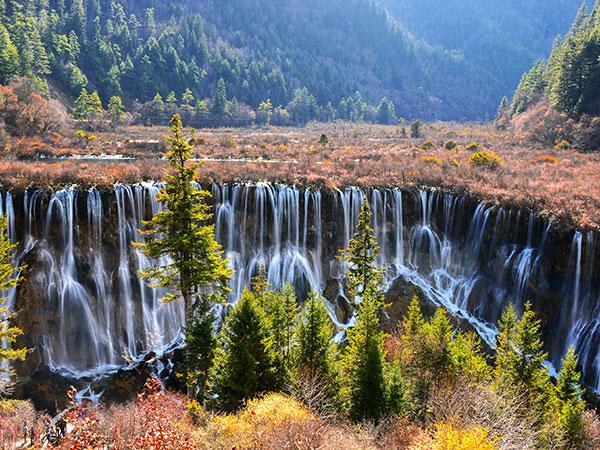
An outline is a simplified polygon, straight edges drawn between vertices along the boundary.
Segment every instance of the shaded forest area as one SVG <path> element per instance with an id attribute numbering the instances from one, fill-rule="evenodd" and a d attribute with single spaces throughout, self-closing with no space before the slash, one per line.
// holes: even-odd
<path id="1" fill-rule="evenodd" d="M 148 114 L 153 98 L 188 107 L 193 111 L 189 125 L 245 124 L 265 116 L 260 110 L 261 104 L 270 104 L 274 114 L 268 119 L 280 124 L 302 124 L 309 120 L 350 119 L 393 123 L 400 117 L 428 119 L 476 119 L 492 112 L 503 93 L 502 84 L 488 71 L 469 63 L 461 53 L 434 47 L 415 39 L 378 4 L 370 0 L 332 1 L 238 1 L 176 2 L 84 0 L 0 0 L 0 84 L 6 85 L 15 74 L 34 78 L 46 92 L 62 98 L 70 107 L 83 88 L 97 92 L 105 108 L 112 96 L 120 96 L 128 109 Z M 166 124 L 171 113 L 147 115 L 142 122 Z M 224 86 L 226 102 L 213 105 L 221 79 Z"/>

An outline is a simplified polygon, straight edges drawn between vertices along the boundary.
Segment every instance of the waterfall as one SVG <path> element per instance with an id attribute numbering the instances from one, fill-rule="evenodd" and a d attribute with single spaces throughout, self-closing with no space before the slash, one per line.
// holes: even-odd
<path id="1" fill-rule="evenodd" d="M 372 225 L 381 251 L 375 263 L 385 268 L 384 281 L 389 290 L 399 278 L 415 285 L 433 302 L 447 308 L 455 317 L 468 322 L 490 346 L 494 344 L 499 316 L 510 301 L 521 312 L 526 301 L 531 301 L 538 312 L 543 312 L 544 334 L 551 363 L 556 367 L 570 345 L 579 355 L 587 384 L 600 388 L 600 292 L 595 262 L 598 254 L 593 233 L 571 232 L 567 245 L 553 232 L 550 223 L 529 212 L 476 202 L 452 193 L 424 190 L 409 192 L 397 189 L 345 190 L 310 189 L 261 183 L 256 185 L 223 184 L 211 186 L 215 235 L 234 274 L 230 284 L 229 304 L 236 301 L 261 265 L 274 289 L 291 283 L 302 301 L 310 290 L 324 293 L 334 324 L 343 337 L 343 327 L 353 325 L 352 315 L 340 313 L 346 303 L 343 280 L 346 264 L 334 257 L 347 246 L 355 230 L 362 201 L 367 198 L 373 213 Z M 164 292 L 147 286 L 137 273 L 153 263 L 130 243 L 145 243 L 144 223 L 164 207 L 155 199 L 160 184 L 118 185 L 108 192 L 67 188 L 54 192 L 31 190 L 22 194 L 23 210 L 14 207 L 14 195 L 7 191 L 1 198 L 0 206 L 8 218 L 10 239 L 19 243 L 18 260 L 29 262 L 23 287 L 9 294 L 9 304 L 40 316 L 39 321 L 24 327 L 34 341 L 40 361 L 55 370 L 77 376 L 111 370 L 150 351 L 160 352 L 180 342 L 184 308 L 181 302 L 161 303 Z M 566 253 L 568 261 L 557 265 L 559 251 Z"/>

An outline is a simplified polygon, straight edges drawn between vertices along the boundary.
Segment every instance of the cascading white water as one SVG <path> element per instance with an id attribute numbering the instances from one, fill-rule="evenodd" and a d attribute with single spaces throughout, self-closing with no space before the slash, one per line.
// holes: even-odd
<path id="1" fill-rule="evenodd" d="M 363 198 L 367 198 L 373 212 L 373 228 L 381 249 L 377 264 L 386 268 L 385 280 L 390 288 L 398 276 L 418 286 L 433 302 L 445 306 L 452 314 L 469 322 L 489 344 L 494 342 L 498 317 L 509 301 L 521 310 L 525 302 L 560 291 L 565 309 L 553 318 L 556 329 L 544 333 L 551 349 L 550 361 L 556 365 L 570 344 L 578 351 L 589 384 L 600 387 L 600 327 L 599 288 L 593 279 L 595 247 L 594 234 L 574 233 L 569 265 L 560 275 L 552 272 L 552 252 L 556 244 L 549 245 L 550 224 L 530 214 L 500 207 L 468 203 L 464 197 L 436 191 L 403 192 L 397 189 L 364 191 L 357 189 L 322 191 L 264 184 L 252 185 L 212 185 L 215 234 L 234 273 L 229 301 L 234 303 L 260 266 L 264 266 L 270 283 L 277 289 L 290 282 L 302 298 L 310 290 L 327 292 L 330 312 L 338 329 L 352 324 L 352 318 L 336 315 L 339 298 L 344 296 L 343 283 L 344 264 L 333 257 L 347 245 L 354 231 Z M 160 351 L 179 341 L 184 310 L 180 303 L 163 304 L 160 300 L 164 293 L 150 288 L 136 274 L 151 263 L 131 242 L 144 242 L 143 223 L 162 208 L 155 198 L 160 185 L 148 184 L 134 186 L 116 185 L 113 193 L 100 194 L 95 188 L 85 192 L 70 188 L 53 193 L 32 190 L 23 196 L 24 217 L 16 216 L 11 194 L 6 192 L 2 206 L 8 217 L 10 239 L 20 241 L 19 260 L 35 260 L 35 270 L 27 271 L 29 292 L 37 292 L 37 303 L 28 306 L 45 317 L 33 332 L 42 362 L 54 369 L 79 376 L 123 365 L 126 356 L 137 357 L 148 351 Z M 12 293 L 11 300 L 19 310 L 21 300 Z M 82 209 L 88 216 L 77 217 Z"/>

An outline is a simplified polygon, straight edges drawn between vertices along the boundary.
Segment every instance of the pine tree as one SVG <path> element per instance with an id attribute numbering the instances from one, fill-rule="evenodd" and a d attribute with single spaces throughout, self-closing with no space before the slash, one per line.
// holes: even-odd
<path id="1" fill-rule="evenodd" d="M 511 117 L 520 114 L 525 111 L 540 98 L 546 87 L 544 79 L 545 65 L 544 61 L 541 60 L 536 62 L 532 69 L 528 72 L 524 73 L 521 79 L 511 103 L 509 110 L 509 116 Z"/>
<path id="2" fill-rule="evenodd" d="M 172 90 L 168 95 L 165 102 L 166 104 L 167 110 L 169 114 L 174 114 L 177 109 L 177 99 L 175 94 Z"/>
<path id="3" fill-rule="evenodd" d="M 509 104 L 507 96 L 503 96 L 503 97 L 498 108 L 496 113 L 495 120 L 497 121 L 505 115 L 508 111 L 510 105 Z"/>
<path id="4" fill-rule="evenodd" d="M 355 420 L 361 420 L 365 419 L 378 420 L 386 409 L 386 404 L 383 371 L 384 373 L 383 334 L 379 329 L 379 322 L 378 315 L 380 303 L 368 293 L 364 295 L 358 307 L 358 318 L 356 326 L 347 330 L 348 344 L 342 360 L 347 385 L 349 389 L 350 411 L 350 417 Z"/>
<path id="5" fill-rule="evenodd" d="M 451 354 L 450 349 L 452 334 L 446 311 L 438 308 L 431 321 L 424 320 L 418 301 L 415 295 L 409 305 L 408 310 L 402 321 L 400 341 L 400 362 L 406 385 L 406 394 L 409 400 L 410 414 L 415 418 L 421 421 L 425 420 L 430 396 L 437 383 L 448 378 L 450 371 Z"/>
<path id="6" fill-rule="evenodd" d="M 85 35 L 86 21 L 85 10 L 83 4 L 83 0 L 73 0 L 71 7 L 70 14 L 71 21 L 73 29 L 77 34 L 79 36 L 80 40 L 85 41 Z"/>
<path id="7" fill-rule="evenodd" d="M 266 309 L 266 314 L 269 322 L 270 340 L 271 348 L 274 355 L 277 374 L 279 380 L 282 384 L 289 374 L 291 366 L 291 353 L 294 340 L 294 329 L 298 315 L 299 308 L 295 294 L 292 286 L 288 282 L 282 292 L 275 292 L 268 303 Z"/>
<path id="8" fill-rule="evenodd" d="M 377 122 L 381 124 L 386 124 L 390 123 L 391 120 L 389 114 L 390 107 L 389 106 L 389 102 L 387 98 L 388 97 L 383 97 L 380 102 L 377 109 Z"/>
<path id="9" fill-rule="evenodd" d="M 356 326 L 347 330 L 348 342 L 343 359 L 345 375 L 349 389 L 350 405 L 350 415 L 354 420 L 369 419 L 377 420 L 385 411 L 386 407 L 383 372 L 384 368 L 383 333 L 379 330 L 380 326 L 378 314 L 383 305 L 383 296 L 380 285 L 382 278 L 382 269 L 374 265 L 374 260 L 378 253 L 378 247 L 370 227 L 371 213 L 366 199 L 362 205 L 356 232 L 340 258 L 349 264 L 346 274 L 351 294 L 360 299 L 357 308 L 358 317 Z"/>
<path id="10" fill-rule="evenodd" d="M 270 285 L 268 281 L 264 266 L 260 265 L 258 269 L 257 276 L 253 277 L 251 281 L 252 291 L 261 309 L 265 312 L 272 298 L 275 293 L 270 289 Z"/>
<path id="11" fill-rule="evenodd" d="M 362 297 L 368 294 L 382 306 L 382 295 L 380 283 L 383 278 L 382 271 L 384 270 L 375 265 L 375 259 L 379 253 L 379 248 L 373 235 L 373 231 L 369 224 L 371 220 L 372 214 L 366 199 L 362 204 L 358 219 L 357 228 L 353 238 L 350 241 L 347 249 L 342 251 L 338 259 L 347 262 L 349 267 L 346 272 L 350 294 L 356 297 Z"/>
<path id="12" fill-rule="evenodd" d="M 68 38 L 69 48 L 69 58 L 72 63 L 76 64 L 80 54 L 81 50 L 78 37 L 74 30 L 70 30 Z"/>
<path id="13" fill-rule="evenodd" d="M 385 396 L 385 414 L 396 415 L 405 411 L 407 406 L 405 384 L 400 360 L 395 360 L 386 369 L 384 374 Z"/>
<path id="14" fill-rule="evenodd" d="M 185 308 L 185 329 L 190 327 L 195 307 L 202 298 L 217 291 L 225 295 L 231 272 L 222 256 L 219 245 L 214 238 L 214 226 L 201 224 L 211 217 L 210 206 L 204 201 L 210 194 L 197 188 L 195 182 L 198 164 L 190 164 L 192 148 L 182 136 L 182 125 L 179 116 L 175 115 L 171 121 L 171 131 L 174 136 L 166 138 L 170 145 L 167 157 L 171 172 L 167 176 L 166 186 L 158 193 L 156 199 L 165 204 L 167 210 L 159 212 L 152 220 L 143 223 L 147 229 L 142 233 L 149 237 L 147 244 L 136 244 L 148 256 L 157 261 L 166 256 L 173 258 L 170 263 L 146 268 L 141 275 L 154 286 L 175 290 L 176 293 L 170 292 L 163 299 L 168 302 L 182 297 Z"/>
<path id="15" fill-rule="evenodd" d="M 151 113 L 154 121 L 157 121 L 161 119 L 163 115 L 164 111 L 164 103 L 160 94 L 158 93 L 157 92 L 153 99 L 151 105 Z"/>
<path id="16" fill-rule="evenodd" d="M 99 97 L 97 92 L 93 91 L 89 96 L 88 95 L 86 108 L 87 114 L 87 118 L 88 120 L 97 118 L 102 116 L 103 112 L 102 108 L 102 104 Z"/>
<path id="17" fill-rule="evenodd" d="M 80 92 L 79 97 L 75 101 L 75 107 L 73 110 L 73 117 L 77 120 L 87 120 L 89 113 L 88 109 L 89 99 L 89 95 L 86 88 L 84 86 Z"/>
<path id="18" fill-rule="evenodd" d="M 83 89 L 87 87 L 88 82 L 87 78 L 81 71 L 77 66 L 72 66 L 71 73 L 69 77 L 69 86 L 72 93 L 79 96 L 81 95 Z M 86 93 L 87 96 L 87 90 Z"/>
<path id="19" fill-rule="evenodd" d="M 582 392 L 581 388 L 579 384 L 580 374 L 577 370 L 577 357 L 572 348 L 570 348 L 562 361 L 562 367 L 559 373 L 556 388 L 557 397 L 562 402 L 559 413 L 559 423 L 565 432 L 569 448 L 577 448 L 582 442 L 584 438 L 582 433 L 584 425 L 583 416 L 585 409 L 585 401 L 581 398 Z"/>
<path id="20" fill-rule="evenodd" d="M 19 55 L 16 47 L 11 40 L 8 32 L 4 26 L 0 22 L 0 84 L 6 85 L 12 76 L 18 74 L 19 68 Z"/>
<path id="21" fill-rule="evenodd" d="M 24 267 L 15 267 L 13 264 L 15 245 L 11 243 L 7 233 L 7 222 L 5 216 L 0 219 L 0 292 L 7 292 L 10 288 L 15 288 L 21 279 L 16 276 Z M 15 314 L 9 312 L 7 308 L 0 306 L 0 339 L 5 345 L 0 346 L 0 362 L 4 363 L 8 363 L 15 360 L 24 360 L 28 349 L 16 349 L 11 347 L 22 332 L 18 327 L 10 326 L 10 322 Z M 2 364 L 0 367 L 0 395 L 5 395 L 10 392 L 11 384 L 8 378 L 12 373 L 9 364 Z M 4 304 L 7 299 L 2 297 L 0 300 L 0 305 Z"/>
<path id="22" fill-rule="evenodd" d="M 192 319 L 190 327 L 185 330 L 185 348 L 187 379 L 187 383 L 193 393 L 204 401 L 206 398 L 206 391 L 209 371 L 212 366 L 217 341 L 214 334 L 214 327 L 215 317 L 212 311 L 212 304 L 221 300 L 210 298 L 201 298 L 197 306 Z"/>
<path id="23" fill-rule="evenodd" d="M 273 115 L 273 107 L 270 100 L 268 98 L 266 102 L 261 102 L 258 108 L 258 111 L 263 121 L 268 124 L 270 123 L 272 115 Z"/>
<path id="24" fill-rule="evenodd" d="M 302 375 L 304 374 L 311 379 L 318 377 L 330 381 L 334 373 L 335 347 L 333 340 L 333 327 L 322 297 L 316 293 L 310 293 L 304 305 L 301 318 L 297 325 L 296 336 L 298 345 L 294 353 L 294 363 L 296 370 Z"/>
<path id="25" fill-rule="evenodd" d="M 499 325 L 500 333 L 497 339 L 496 350 L 496 366 L 494 370 L 495 379 L 494 384 L 496 389 L 518 397 L 523 400 L 523 407 L 534 419 L 536 425 L 541 431 L 539 439 L 542 443 L 552 431 L 552 423 L 555 419 L 556 401 L 556 395 L 546 368 L 543 364 L 547 355 L 542 349 L 542 343 L 540 337 L 540 321 L 536 319 L 530 304 L 526 303 L 522 318 L 518 320 L 511 304 L 504 312 Z"/>
<path id="26" fill-rule="evenodd" d="M 209 114 L 209 111 L 206 102 L 202 100 L 198 99 L 195 106 L 195 111 L 197 118 L 200 118 Z"/>
<path id="27" fill-rule="evenodd" d="M 438 308 L 434 314 L 430 322 L 424 325 L 424 331 L 427 341 L 427 357 L 428 363 L 432 369 L 433 378 L 432 382 L 435 384 L 449 376 L 451 371 L 451 362 L 450 345 L 452 341 L 453 331 L 449 319 L 448 314 L 444 308 Z"/>
<path id="28" fill-rule="evenodd" d="M 118 96 L 112 96 L 109 101 L 108 108 L 108 116 L 113 126 L 118 124 L 123 123 L 123 117 L 125 113 L 121 98 Z"/>
<path id="29" fill-rule="evenodd" d="M 499 324 L 499 328 L 500 332 L 497 337 L 497 341 L 495 347 L 495 358 L 494 379 L 498 382 L 505 379 L 508 375 L 508 372 L 517 356 L 517 352 L 515 347 L 514 342 L 518 320 L 512 304 L 509 304 L 502 314 Z"/>
<path id="30" fill-rule="evenodd" d="M 31 31 L 30 34 L 30 38 L 34 59 L 32 68 L 35 74 L 43 77 L 51 73 L 50 64 L 46 50 L 40 36 L 38 28 L 34 23 L 30 27 Z"/>
<path id="31" fill-rule="evenodd" d="M 222 78 L 218 81 L 215 94 L 213 98 L 211 107 L 212 113 L 217 116 L 221 116 L 224 112 L 227 105 L 227 99 L 225 83 Z"/>
<path id="32" fill-rule="evenodd" d="M 421 137 L 421 135 L 423 127 L 423 123 L 419 120 L 416 120 L 411 123 L 410 128 L 410 134 L 411 138 L 417 138 Z"/>
<path id="33" fill-rule="evenodd" d="M 450 354 L 451 366 L 454 373 L 464 375 L 471 381 L 476 382 L 488 381 L 491 377 L 491 371 L 486 359 L 481 350 L 481 341 L 475 333 L 471 332 L 466 333 L 458 332 L 454 336 L 449 348 Z"/>
<path id="34" fill-rule="evenodd" d="M 215 360 L 215 364 L 211 372 L 211 392 L 216 395 L 215 402 L 220 408 L 230 411 L 235 409 L 242 405 L 244 401 L 251 400 L 259 394 L 270 391 L 276 387 L 276 378 L 274 373 L 273 358 L 270 351 L 268 325 L 265 315 L 254 294 L 246 290 L 239 301 L 232 309 L 219 336 L 219 342 Z"/>
<path id="35" fill-rule="evenodd" d="M 183 106 L 187 106 L 191 108 L 192 102 L 193 104 L 194 98 L 192 92 L 189 88 L 186 88 L 186 89 L 182 95 L 182 104 Z"/>

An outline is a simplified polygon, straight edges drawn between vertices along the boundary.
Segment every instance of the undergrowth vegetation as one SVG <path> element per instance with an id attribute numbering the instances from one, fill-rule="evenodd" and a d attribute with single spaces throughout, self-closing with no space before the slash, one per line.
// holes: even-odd
<path id="1" fill-rule="evenodd" d="M 328 397 L 325 380 L 290 372 L 290 382 L 281 386 L 276 392 L 260 392 L 243 402 L 239 408 L 227 413 L 178 393 L 167 391 L 158 379 L 150 377 L 137 399 L 118 404 L 77 403 L 74 387 L 67 393 L 71 403 L 64 416 L 67 424 L 65 438 L 53 438 L 54 448 L 62 450 L 99 450 L 109 448 L 126 450 L 265 449 L 394 449 L 417 450 L 596 449 L 600 443 L 600 421 L 594 411 L 585 411 L 575 367 L 576 360 L 572 352 L 566 356 L 557 382 L 551 382 L 543 363 L 538 322 L 528 308 L 520 318 L 509 306 L 503 315 L 496 349 L 498 353 L 491 361 L 481 352 L 478 340 L 473 334 L 454 331 L 444 310 L 440 308 L 430 319 L 424 318 L 415 298 L 396 332 L 386 337 L 382 347 L 388 370 L 399 370 L 402 402 L 400 411 L 386 414 L 377 420 L 348 420 L 347 402 L 337 406 L 324 400 Z M 21 422 L 34 427 L 43 436 L 50 428 L 47 417 L 39 416 L 27 402 L 11 402 L 1 407 L 0 420 L 6 430 L 2 436 L 4 448 L 11 448 L 21 442 Z M 40 442 L 39 433 L 33 442 Z"/>

